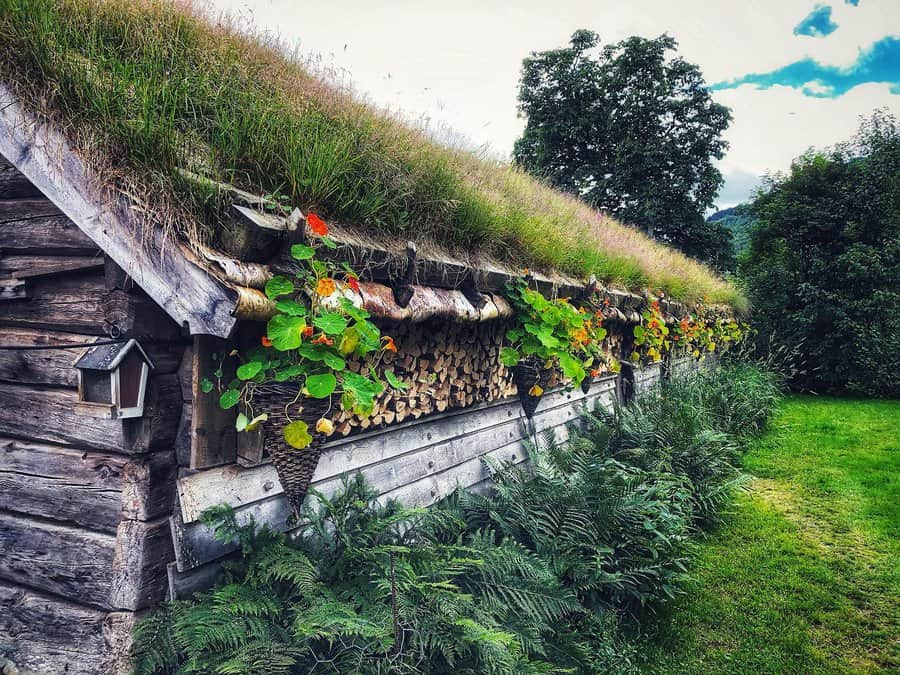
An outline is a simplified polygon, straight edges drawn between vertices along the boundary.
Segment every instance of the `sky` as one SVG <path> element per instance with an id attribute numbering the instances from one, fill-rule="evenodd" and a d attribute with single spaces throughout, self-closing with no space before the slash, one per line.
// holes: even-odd
<path id="1" fill-rule="evenodd" d="M 719 165 L 726 181 L 716 203 L 722 209 L 750 198 L 764 174 L 788 170 L 793 159 L 812 147 L 824 147 L 852 137 L 861 118 L 876 108 L 887 108 L 900 118 L 900 0 L 757 0 L 753 2 L 726 0 L 515 0 L 328 0 L 206 0 L 213 8 L 237 15 L 241 22 L 274 34 L 353 86 L 367 100 L 434 129 L 451 129 L 468 144 L 494 156 L 508 158 L 525 122 L 517 116 L 516 99 L 521 62 L 530 52 L 566 46 L 573 31 L 583 27 L 597 32 L 605 44 L 633 35 L 655 37 L 666 32 L 679 42 L 679 55 L 699 66 L 716 100 L 731 108 L 734 120 L 725 135 L 731 146 Z"/>

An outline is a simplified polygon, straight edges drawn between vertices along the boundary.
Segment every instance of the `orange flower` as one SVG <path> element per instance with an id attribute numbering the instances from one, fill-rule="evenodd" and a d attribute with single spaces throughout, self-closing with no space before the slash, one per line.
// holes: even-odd
<path id="1" fill-rule="evenodd" d="M 314 330 L 312 326 L 305 326 L 301 332 L 301 336 L 303 339 L 307 339 L 313 335 Z"/>
<path id="2" fill-rule="evenodd" d="M 598 377 L 601 373 L 600 369 L 595 368 L 590 371 L 590 376 L 593 377 Z"/>
<path id="3" fill-rule="evenodd" d="M 309 213 L 307 216 L 306 221 L 312 232 L 320 236 L 326 236 L 328 233 L 328 226 L 319 216 L 313 213 Z"/>
<path id="4" fill-rule="evenodd" d="M 261 341 L 262 346 L 267 348 L 272 347 L 273 344 L 271 340 L 266 336 L 262 336 Z"/>
<path id="5" fill-rule="evenodd" d="M 601 310 L 597 310 L 594 314 L 595 317 L 601 319 L 603 318 L 603 313 Z"/>
<path id="6" fill-rule="evenodd" d="M 651 306 L 655 312 L 659 312 L 660 310 L 660 305 L 658 301 L 654 301 L 651 305 Z"/>
<path id="7" fill-rule="evenodd" d="M 333 346 L 335 340 L 328 338 L 325 334 L 321 334 L 313 340 L 312 343 L 317 345 L 322 344 L 328 346 Z"/>
<path id="8" fill-rule="evenodd" d="M 349 287 L 354 291 L 358 293 L 360 292 L 360 287 L 357 276 L 348 275 L 346 278 L 346 282 Z"/>
<path id="9" fill-rule="evenodd" d="M 334 294 L 336 290 L 336 285 L 334 279 L 330 278 L 323 278 L 318 281 L 315 289 L 317 294 L 324 297 Z"/>
<path id="10" fill-rule="evenodd" d="M 397 353 L 398 349 L 394 341 L 391 337 L 386 336 L 382 338 L 384 342 L 383 350 Z"/>
<path id="11" fill-rule="evenodd" d="M 530 273 L 530 269 L 526 267 L 526 268 L 523 269 L 523 276 L 528 276 Z"/>

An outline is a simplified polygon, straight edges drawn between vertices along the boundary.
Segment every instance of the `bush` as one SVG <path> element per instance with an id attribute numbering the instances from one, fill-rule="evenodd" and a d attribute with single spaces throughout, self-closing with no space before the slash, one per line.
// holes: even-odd
<path id="1" fill-rule="evenodd" d="M 432 509 L 409 509 L 393 501 L 381 505 L 359 475 L 331 499 L 315 493 L 307 502 L 302 525 L 294 539 L 250 523 L 241 527 L 227 506 L 211 510 L 203 518 L 220 539 L 240 544 L 241 558 L 226 565 L 223 584 L 190 600 L 169 603 L 138 627 L 134 662 L 138 673 L 190 672 L 217 673 L 559 673 L 633 672 L 634 647 L 621 636 L 617 623 L 624 612 L 636 616 L 676 595 L 687 564 L 690 540 L 700 526 L 714 520 L 743 477 L 737 468 L 742 439 L 763 429 L 777 400 L 777 383 L 756 367 L 738 364 L 670 381 L 615 412 L 586 412 L 564 445 L 547 436 L 540 447 L 532 447 L 530 467 L 491 463 L 496 488 L 488 495 L 462 491 Z"/>

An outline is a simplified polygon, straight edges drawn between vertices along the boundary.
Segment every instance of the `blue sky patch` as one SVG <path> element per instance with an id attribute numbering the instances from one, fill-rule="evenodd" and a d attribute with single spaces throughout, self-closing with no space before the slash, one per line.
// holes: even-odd
<path id="1" fill-rule="evenodd" d="M 834 32 L 839 27 L 831 18 L 832 7 L 818 3 L 811 12 L 802 20 L 797 24 L 793 30 L 794 35 L 799 35 L 813 37 L 824 37 Z"/>
<path id="2" fill-rule="evenodd" d="M 810 58 L 803 59 L 766 73 L 748 74 L 732 80 L 713 84 L 709 89 L 716 90 L 732 89 L 745 84 L 752 84 L 763 90 L 778 85 L 790 87 L 801 91 L 808 96 L 823 98 L 837 98 L 856 86 L 868 83 L 888 83 L 892 94 L 900 95 L 900 37 L 889 36 L 877 41 L 869 48 L 861 52 L 854 63 L 845 68 L 822 64 Z"/>

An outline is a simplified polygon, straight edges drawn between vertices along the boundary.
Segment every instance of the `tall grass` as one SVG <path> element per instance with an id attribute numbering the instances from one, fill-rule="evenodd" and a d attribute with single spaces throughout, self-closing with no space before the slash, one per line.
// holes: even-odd
<path id="1" fill-rule="evenodd" d="M 506 165 L 484 160 L 460 149 L 437 144 L 424 133 L 353 98 L 350 91 L 312 75 L 301 60 L 270 39 L 239 30 L 225 18 L 216 19 L 186 5 L 162 0 L 0 0 L 0 66 L 3 78 L 27 103 L 68 128 L 84 156 L 104 171 L 111 184 L 139 199 L 157 220 L 200 237 L 215 236 L 215 223 L 208 223 L 207 194 L 179 179 L 175 168 L 183 167 L 206 173 L 252 191 L 286 194 L 295 203 L 387 241 L 407 237 L 473 260 L 486 259 L 585 277 L 593 273 L 608 284 L 637 289 L 648 286 L 687 301 L 702 298 L 743 307 L 743 296 L 704 267 Z"/>

